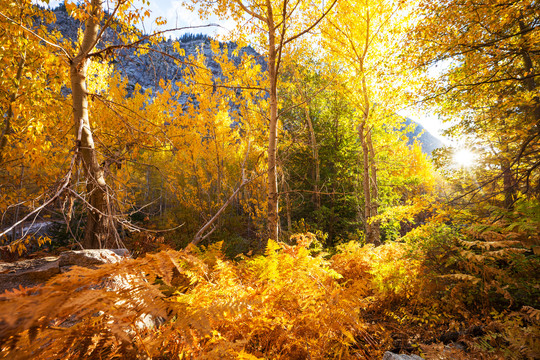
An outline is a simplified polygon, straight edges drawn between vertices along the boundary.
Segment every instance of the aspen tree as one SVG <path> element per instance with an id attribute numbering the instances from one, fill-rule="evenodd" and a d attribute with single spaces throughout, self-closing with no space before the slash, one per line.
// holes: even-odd
<path id="1" fill-rule="evenodd" d="M 408 58 L 411 65 L 427 70 L 439 64 L 439 76 L 426 78 L 421 97 L 427 98 L 442 119 L 452 123 L 447 135 L 466 140 L 468 149 L 476 151 L 480 165 L 476 170 L 476 180 L 464 191 L 472 195 L 480 195 L 485 199 L 493 199 L 503 207 L 511 209 L 520 193 L 530 197 L 540 195 L 540 159 L 538 155 L 540 139 L 540 98 L 538 91 L 540 60 L 540 16 L 538 3 L 534 1 L 503 1 L 493 0 L 478 2 L 468 0 L 458 2 L 447 0 L 443 1 L 421 0 L 417 7 L 415 26 L 408 35 Z"/>
<path id="2" fill-rule="evenodd" d="M 267 110 L 268 124 L 268 143 L 267 147 L 268 175 L 268 198 L 267 203 L 268 237 L 275 240 L 279 238 L 278 179 L 278 164 L 277 160 L 279 117 L 278 79 L 281 69 L 281 65 L 285 58 L 290 55 L 288 51 L 294 41 L 305 36 L 317 27 L 324 18 L 333 8 L 337 0 L 332 1 L 327 4 L 323 2 L 307 2 L 299 0 L 267 0 L 263 2 L 259 2 L 252 0 L 231 0 L 209 1 L 203 0 L 192 2 L 205 10 L 200 11 L 204 16 L 213 12 L 224 18 L 232 16 L 238 22 L 238 29 L 244 40 L 255 41 L 264 54 L 267 65 L 267 80 L 266 87 L 269 105 Z"/>
<path id="3" fill-rule="evenodd" d="M 375 105 L 380 108 L 391 110 L 393 105 L 399 102 L 400 94 L 392 91 L 389 84 L 384 82 L 384 71 L 388 71 L 395 60 L 391 58 L 393 44 L 392 31 L 398 27 L 401 19 L 396 16 L 402 6 L 401 2 L 397 1 L 345 0 L 338 4 L 335 15 L 329 18 L 323 29 L 325 49 L 335 57 L 335 61 L 343 66 L 345 75 L 349 78 L 348 85 L 350 97 L 357 109 L 358 117 L 356 128 L 362 151 L 359 155 L 359 161 L 363 170 L 361 180 L 364 204 L 363 208 L 358 210 L 358 216 L 364 224 L 366 242 L 380 244 L 380 226 L 376 220 L 380 206 L 377 155 L 373 139 L 374 127 L 381 127 L 383 120 L 377 117 Z M 383 115 L 385 123 L 393 118 Z M 398 82 L 395 76 L 394 81 Z"/>

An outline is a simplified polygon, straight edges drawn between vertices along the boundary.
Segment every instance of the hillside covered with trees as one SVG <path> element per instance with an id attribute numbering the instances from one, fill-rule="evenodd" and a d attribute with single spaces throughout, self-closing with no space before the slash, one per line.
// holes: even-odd
<path id="1" fill-rule="evenodd" d="M 203 19 L 213 16 L 236 21 L 237 26 L 224 38 L 196 35 L 198 28 L 174 28 L 159 17 L 154 22 L 164 30 L 146 33 L 139 29 L 151 15 L 151 0 L 66 1 L 54 9 L 25 0 L 0 0 L 0 281 L 0 350 L 0 359 L 404 359 L 399 353 L 428 359 L 538 359 L 540 355 L 540 31 L 540 10 L 536 1 L 370 0 L 307 1 L 303 0 L 186 0 L 182 3 Z M 453 146 L 441 147 L 437 140 L 398 112 L 418 105 L 445 121 Z M 115 249 L 111 261 L 66 263 L 89 249 Z M 45 263 L 34 278 L 40 285 L 7 286 L 34 261 Z"/>

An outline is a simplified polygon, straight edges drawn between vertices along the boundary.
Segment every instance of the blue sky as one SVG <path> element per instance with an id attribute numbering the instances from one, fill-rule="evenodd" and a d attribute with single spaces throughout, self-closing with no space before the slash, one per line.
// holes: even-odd
<path id="1" fill-rule="evenodd" d="M 182 2 L 178 0 L 151 0 L 150 6 L 151 12 L 151 17 L 149 21 L 145 22 L 145 31 L 148 32 L 158 29 L 155 24 L 151 24 L 155 18 L 160 17 L 167 19 L 167 25 L 160 28 L 161 29 L 194 26 L 198 26 L 219 23 L 220 27 L 214 27 L 196 28 L 182 32 L 203 33 L 213 36 L 217 34 L 223 35 L 230 31 L 235 24 L 231 21 L 220 21 L 216 16 L 209 19 L 202 20 L 196 12 L 192 12 L 182 6 Z M 182 35 L 180 33 L 176 35 Z"/>

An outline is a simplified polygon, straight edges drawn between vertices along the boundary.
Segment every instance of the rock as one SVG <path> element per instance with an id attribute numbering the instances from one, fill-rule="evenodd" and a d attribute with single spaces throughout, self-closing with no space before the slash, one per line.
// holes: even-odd
<path id="1" fill-rule="evenodd" d="M 383 356 L 382 360 L 424 360 L 423 358 L 417 355 L 413 355 L 397 354 L 387 351 Z"/>
<path id="2" fill-rule="evenodd" d="M 62 253 L 59 258 L 59 266 L 63 268 L 75 265 L 85 267 L 94 268 L 98 265 L 109 263 L 115 263 L 121 261 L 125 257 L 129 256 L 128 250 L 124 249 L 116 249 L 112 250 L 108 249 L 89 249 L 83 250 L 67 251 Z"/>
<path id="3" fill-rule="evenodd" d="M 94 268 L 100 265 L 108 263 L 116 263 L 130 256 L 128 249 L 88 249 L 90 250 L 67 251 L 62 253 L 57 257 L 48 257 L 37 259 L 25 260 L 12 263 L 0 263 L 0 294 L 6 291 L 20 286 L 25 287 L 33 287 L 44 283 L 56 275 L 68 271 L 74 265 L 90 268 Z M 143 313 L 135 321 L 136 329 L 158 328 L 164 321 L 163 317 L 147 313 Z M 125 277 L 115 276 L 102 284 L 93 288 L 104 288 L 109 291 L 120 291 L 126 289 L 130 286 Z M 81 321 L 76 316 L 71 316 L 59 326 L 68 329 Z M 131 336 L 137 336 L 134 330 L 126 332 Z M 116 306 L 122 306 L 125 301 L 117 301 Z M 104 313 L 97 313 L 93 316 L 100 316 Z"/>
<path id="4" fill-rule="evenodd" d="M 0 293 L 10 289 L 21 287 L 32 287 L 45 282 L 55 275 L 60 273 L 60 270 L 58 258 L 54 257 L 46 257 L 44 258 L 18 261 L 13 263 L 4 263 L 0 264 Z"/>
<path id="5" fill-rule="evenodd" d="M 11 263 L 0 263 L 0 293 L 20 286 L 25 287 L 33 287 L 44 283 L 55 275 L 69 270 L 70 267 L 75 265 L 84 267 L 93 268 L 99 265 L 107 263 L 115 263 L 120 261 L 124 258 L 129 257 L 129 253 L 127 249 L 116 249 L 112 250 L 104 249 L 97 250 L 93 249 L 89 250 L 69 251 L 61 253 L 59 257 L 47 257 L 36 259 L 24 260 Z"/>
<path id="6" fill-rule="evenodd" d="M 140 330 L 155 328 L 159 328 L 165 321 L 166 320 L 162 317 L 148 314 L 141 314 L 135 323 L 135 326 Z"/>

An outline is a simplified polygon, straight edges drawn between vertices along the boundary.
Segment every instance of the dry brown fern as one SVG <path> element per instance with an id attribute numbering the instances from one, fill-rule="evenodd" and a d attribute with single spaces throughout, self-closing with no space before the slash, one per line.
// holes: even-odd
<path id="1" fill-rule="evenodd" d="M 254 257 L 237 263 L 226 260 L 216 245 L 203 253 L 195 249 L 179 252 L 169 251 L 90 269 L 78 268 L 56 277 L 40 288 L 15 290 L 1 295 L 0 334 L 2 357 L 12 359 L 145 358 L 168 359 L 194 358 L 225 359 L 269 357 L 279 359 L 319 359 L 337 356 L 343 359 L 381 355 L 376 333 L 369 324 L 363 323 L 359 315 L 364 303 L 361 283 L 367 283 L 367 279 L 355 279 L 356 284 L 341 284 L 338 280 L 341 276 L 320 256 L 312 256 L 305 246 L 291 246 L 271 242 L 265 256 Z"/>

